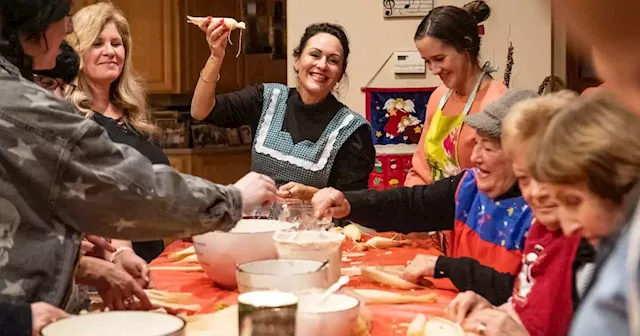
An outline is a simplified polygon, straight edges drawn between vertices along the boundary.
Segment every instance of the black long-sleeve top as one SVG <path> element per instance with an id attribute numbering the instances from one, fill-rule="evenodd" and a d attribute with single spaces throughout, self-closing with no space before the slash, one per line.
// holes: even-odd
<path id="1" fill-rule="evenodd" d="M 429 185 L 396 188 L 382 191 L 368 190 L 345 192 L 345 196 L 351 206 L 350 220 L 379 231 L 393 231 L 402 233 L 453 230 L 455 215 L 455 196 L 457 188 L 464 175 L 463 173 L 443 179 Z M 472 258 L 453 258 L 444 256 L 437 259 L 435 271 L 435 278 L 441 278 L 448 277 L 459 291 L 472 290 L 486 298 L 495 305 L 505 302 L 510 296 L 513 286 L 513 275 L 498 272 L 492 268 L 484 266 Z M 508 191 L 496 198 L 496 200 L 522 196 L 518 186 L 514 184 Z"/>
<path id="2" fill-rule="evenodd" d="M 375 161 L 375 151 L 368 125 L 363 125 L 356 130 L 345 142 L 338 151 L 328 181 L 328 186 L 345 191 L 367 189 L 369 175 L 373 168 Z M 331 93 L 322 102 L 315 104 L 304 104 L 296 88 L 290 88 L 282 131 L 289 133 L 294 143 L 306 140 L 316 143 L 329 123 L 338 111 L 344 106 Z M 240 91 L 216 95 L 216 103 L 211 113 L 206 117 L 206 121 L 221 127 L 233 128 L 250 124 L 254 138 L 262 114 L 264 85 L 260 85 L 250 86 Z"/>
<path id="3" fill-rule="evenodd" d="M 452 230 L 454 225 L 455 211 L 455 193 L 464 173 L 440 180 L 431 185 L 399 188 L 381 191 L 367 190 L 344 193 L 351 206 L 351 212 L 348 219 L 379 231 L 393 231 L 402 233 Z M 466 257 L 455 258 L 442 256 L 437 259 L 434 278 L 449 278 L 459 291 L 471 290 L 484 297 L 494 305 L 499 305 L 507 301 L 512 293 L 515 277 L 508 273 L 499 272 L 490 267 L 482 265 L 475 259 Z M 588 244 L 581 243 L 573 266 L 574 276 L 578 268 L 592 260 L 593 255 Z M 521 196 L 519 186 L 515 185 L 495 200 Z M 574 294 L 574 307 L 577 306 L 578 296 Z"/>
<path id="4" fill-rule="evenodd" d="M 13 304 L 4 302 L 0 302 L 0 336 L 31 336 L 32 332 L 32 314 L 30 304 Z"/>
<path id="5" fill-rule="evenodd" d="M 107 132 L 111 140 L 114 142 L 128 145 L 134 148 L 143 155 L 153 164 L 159 164 L 170 165 L 169 159 L 164 153 L 161 147 L 156 143 L 133 128 L 122 123 L 121 121 L 110 118 L 96 112 L 92 119 L 102 126 Z M 161 239 L 154 241 L 132 242 L 133 248 L 137 255 L 149 263 L 160 255 L 164 249 L 164 243 Z"/>

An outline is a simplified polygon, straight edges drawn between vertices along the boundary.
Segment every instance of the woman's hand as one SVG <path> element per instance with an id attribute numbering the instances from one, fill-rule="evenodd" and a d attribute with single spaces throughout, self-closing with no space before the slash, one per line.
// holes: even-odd
<path id="1" fill-rule="evenodd" d="M 267 204 L 275 202 L 277 189 L 275 182 L 269 177 L 265 175 L 252 172 L 250 172 L 235 183 L 234 185 L 240 192 L 242 196 L 242 203 L 243 213 L 247 214 Z"/>
<path id="2" fill-rule="evenodd" d="M 152 309 L 151 303 L 139 283 L 128 273 L 122 267 L 110 262 L 101 259 L 89 257 L 82 257 L 76 275 L 76 281 L 81 284 L 86 284 L 96 287 L 105 305 L 111 310 L 147 310 Z M 139 299 L 136 302 L 135 298 Z"/>
<path id="3" fill-rule="evenodd" d="M 226 26 L 223 19 L 214 21 L 209 16 L 206 21 L 205 21 L 200 25 L 200 29 L 204 31 L 206 36 L 207 41 L 211 52 L 211 58 L 220 62 L 223 60 L 228 41 L 228 38 L 230 31 Z"/>
<path id="4" fill-rule="evenodd" d="M 313 205 L 315 216 L 319 218 L 327 217 L 339 219 L 346 217 L 351 211 L 350 205 L 347 199 L 345 198 L 343 193 L 333 188 L 324 188 L 315 193 L 311 201 Z"/>
<path id="5" fill-rule="evenodd" d="M 419 254 L 411 261 L 405 269 L 403 276 L 403 278 L 411 282 L 417 283 L 421 277 L 434 277 L 435 268 L 438 257 L 430 255 Z"/>
<path id="6" fill-rule="evenodd" d="M 111 245 L 111 240 L 103 237 L 92 235 L 85 235 L 81 242 L 81 251 L 82 255 L 87 255 L 95 257 L 102 258 L 105 252 L 115 252 L 116 248 Z"/>
<path id="7" fill-rule="evenodd" d="M 132 250 L 126 250 L 119 253 L 113 261 L 115 264 L 121 267 L 130 275 L 135 279 L 142 288 L 148 289 L 152 289 L 154 286 L 147 263 Z"/>
<path id="8" fill-rule="evenodd" d="M 44 302 L 37 302 L 30 305 L 31 309 L 32 317 L 32 336 L 36 336 L 40 335 L 41 329 L 48 324 L 64 318 L 68 316 L 68 314 L 62 310 L 56 307 Z"/>
<path id="9" fill-rule="evenodd" d="M 290 182 L 278 188 L 277 196 L 281 198 L 292 198 L 299 199 L 304 201 L 308 201 L 312 199 L 314 195 L 318 190 L 317 188 L 309 186 L 295 182 Z"/>
<path id="10" fill-rule="evenodd" d="M 445 313 L 447 318 L 460 324 L 464 321 L 466 317 L 475 312 L 485 309 L 494 307 L 488 300 L 472 291 L 467 291 L 458 294 L 449 304 L 445 310 Z"/>
<path id="11" fill-rule="evenodd" d="M 482 309 L 471 314 L 464 322 L 461 326 L 467 331 L 477 333 L 481 335 L 492 336 L 528 336 L 529 334 L 525 327 L 520 323 L 512 318 L 508 313 L 497 309 Z"/>

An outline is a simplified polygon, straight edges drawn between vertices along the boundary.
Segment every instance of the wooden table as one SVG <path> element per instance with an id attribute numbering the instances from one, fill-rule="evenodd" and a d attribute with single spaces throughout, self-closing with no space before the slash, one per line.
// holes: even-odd
<path id="1" fill-rule="evenodd" d="M 456 294 L 449 280 L 433 280 L 438 289 L 414 290 L 410 292 L 416 295 L 431 293 L 435 291 L 438 295 L 438 302 L 434 304 L 422 305 L 413 304 L 393 305 L 369 305 L 365 308 L 371 313 L 372 319 L 370 336 L 404 335 L 406 331 L 406 325 L 419 313 L 442 316 L 444 309 Z M 154 271 L 152 275 L 157 289 L 175 292 L 186 292 L 194 294 L 188 304 L 200 304 L 202 309 L 198 314 L 214 313 L 217 302 L 222 301 L 229 305 L 237 304 L 238 291 L 229 291 L 216 288 L 206 274 L 202 272 L 194 272 L 190 273 L 171 271 Z M 413 241 L 411 245 L 406 247 L 372 250 L 367 251 L 365 257 L 353 258 L 348 262 L 343 262 L 343 267 L 355 266 L 364 264 L 370 266 L 405 265 L 418 254 L 440 254 L 433 246 L 433 241 L 423 234 L 405 236 Z M 167 254 L 189 247 L 191 243 L 177 241 L 167 247 L 160 257 L 152 262 L 150 266 L 168 266 L 173 264 L 167 259 Z M 358 276 L 352 276 L 348 288 L 363 288 L 395 291 L 390 288 L 368 282 Z M 349 250 L 354 246 L 351 242 L 345 242 L 344 249 Z M 383 233 L 377 235 L 392 236 L 392 233 Z M 369 239 L 370 235 L 364 235 L 364 239 Z M 406 294 L 408 291 L 396 290 Z"/>

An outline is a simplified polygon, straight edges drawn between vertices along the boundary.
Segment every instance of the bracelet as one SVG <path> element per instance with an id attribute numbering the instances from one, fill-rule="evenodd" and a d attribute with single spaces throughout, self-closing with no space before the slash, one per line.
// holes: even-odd
<path id="1" fill-rule="evenodd" d="M 202 81 L 208 84 L 212 84 L 212 83 L 204 79 L 203 75 L 202 77 L 202 71 L 204 70 L 201 70 L 199 76 Z M 220 74 L 219 72 L 217 77 L 216 84 L 220 79 Z"/>
<path id="2" fill-rule="evenodd" d="M 110 256 L 109 261 L 113 263 L 119 254 L 123 252 L 124 251 L 133 251 L 133 249 L 129 247 L 124 247 L 124 246 L 122 247 L 118 247 L 114 253 Z"/>

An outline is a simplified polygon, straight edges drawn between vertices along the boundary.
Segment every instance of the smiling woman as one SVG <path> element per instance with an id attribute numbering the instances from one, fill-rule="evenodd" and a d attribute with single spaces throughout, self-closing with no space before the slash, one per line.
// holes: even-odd
<path id="1" fill-rule="evenodd" d="M 426 119 L 427 131 L 423 132 L 419 144 L 412 161 L 413 166 L 408 175 L 405 184 L 407 186 L 430 184 L 440 179 L 458 174 L 462 169 L 472 167 L 471 152 L 474 145 L 472 130 L 464 124 L 464 116 L 476 113 L 489 103 L 500 97 L 507 89 L 503 84 L 492 79 L 489 74 L 491 70 L 488 65 L 481 67 L 479 62 L 480 38 L 477 25 L 487 19 L 491 12 L 489 6 L 483 1 L 473 1 L 460 8 L 453 6 L 442 6 L 434 8 L 420 23 L 414 35 L 415 45 L 430 71 L 441 79 L 443 85 L 434 91 L 428 102 Z"/>
<path id="2" fill-rule="evenodd" d="M 154 164 L 170 165 L 168 159 L 154 139 L 156 128 L 150 121 L 145 101 L 145 93 L 139 77 L 133 70 L 131 59 L 132 43 L 129 25 L 122 13 L 112 5 L 107 3 L 99 3 L 82 8 L 72 17 L 76 33 L 68 36 L 70 43 L 80 56 L 81 62 L 80 72 L 76 80 L 77 86 L 68 98 L 80 112 L 91 118 L 107 130 L 109 136 L 114 142 L 127 144 L 136 149 Z M 141 279 L 146 277 L 143 266 L 161 253 L 164 248 L 163 240 L 144 242 L 113 241 L 115 246 L 121 249 L 113 257 L 108 253 L 105 257 L 125 266 L 132 267 L 135 274 L 139 274 Z"/>
<path id="3" fill-rule="evenodd" d="M 297 89 L 278 84 L 261 84 L 249 87 L 237 92 L 216 95 L 216 82 L 225 52 L 229 30 L 220 22 L 209 19 L 201 25 L 211 49 L 211 55 L 201 74 L 192 100 L 191 113 L 195 119 L 204 120 L 223 127 L 238 127 L 242 125 L 251 125 L 255 136 L 252 153 L 252 171 L 260 172 L 273 178 L 280 187 L 280 197 L 311 198 L 317 189 L 329 186 L 345 190 L 367 189 L 368 177 L 374 166 L 375 153 L 367 120 L 344 105 L 332 94 L 344 79 L 350 52 L 348 39 L 342 27 L 328 23 L 313 24 L 307 27 L 294 54 L 294 69 L 298 78 Z"/>
<path id="4" fill-rule="evenodd" d="M 501 122 L 512 106 L 520 101 L 538 96 L 535 92 L 524 90 L 512 90 L 496 101 L 485 107 L 481 113 L 467 117 L 465 121 L 477 132 L 471 160 L 477 168 L 466 170 L 459 174 L 436 182 L 431 185 L 399 188 L 384 191 L 366 190 L 343 193 L 331 188 L 322 189 L 313 198 L 312 202 L 318 215 L 329 215 L 335 218 L 346 218 L 379 231 L 393 231 L 403 233 L 442 230 L 453 230 L 452 244 L 448 255 L 439 257 L 419 255 L 408 267 L 406 277 L 415 282 L 422 276 L 434 276 L 438 278 L 449 278 L 459 290 L 474 290 L 495 304 L 502 304 L 511 294 L 512 277 L 508 276 L 506 286 L 495 285 L 497 272 L 515 274 L 520 267 L 523 243 L 532 220 L 531 210 L 522 197 L 511 168 L 511 162 L 501 147 Z M 474 276 L 475 272 L 482 264 L 488 271 L 479 276 Z"/>

